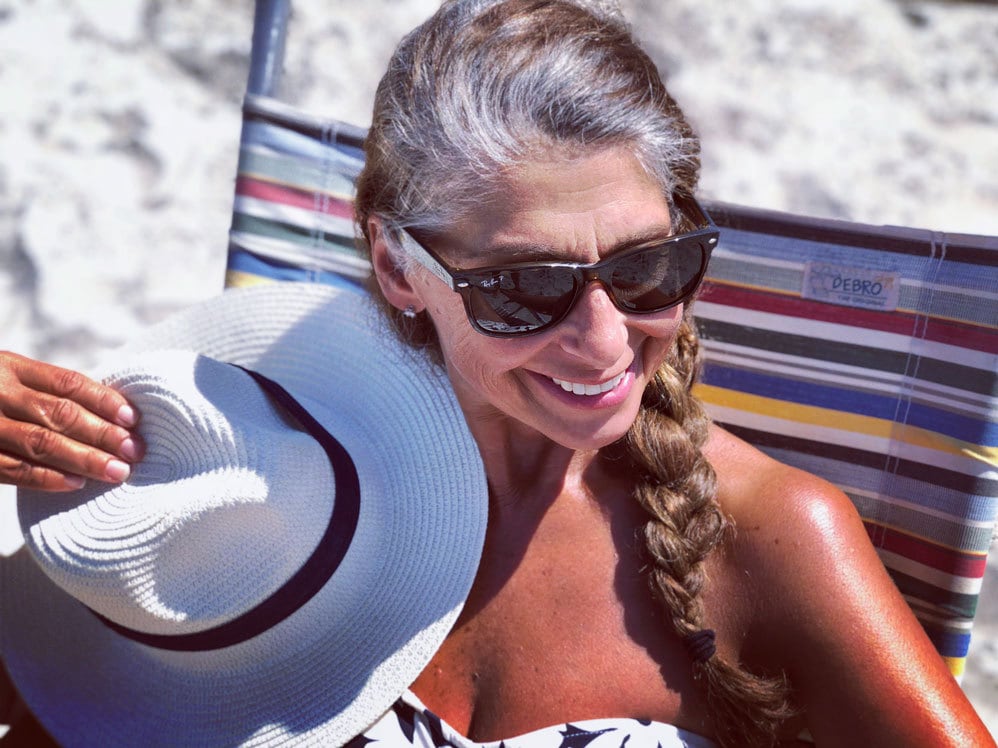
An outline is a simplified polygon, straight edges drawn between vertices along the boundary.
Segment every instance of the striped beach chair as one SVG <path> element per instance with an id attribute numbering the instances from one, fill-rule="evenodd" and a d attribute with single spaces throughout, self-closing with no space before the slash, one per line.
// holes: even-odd
<path id="1" fill-rule="evenodd" d="M 842 488 L 856 504 L 883 562 L 956 677 L 964 672 L 972 625 L 998 509 L 998 238 L 947 235 L 905 228 L 865 226 L 707 202 L 721 234 L 696 311 L 707 363 L 698 392 L 716 421 L 779 460 L 817 474 Z M 279 74 L 289 0 L 259 0 L 234 207 L 227 278 L 230 287 L 279 280 L 330 282 L 362 290 L 370 269 L 356 249 L 352 210 L 353 182 L 363 163 L 363 129 L 297 110 L 273 98 Z"/>

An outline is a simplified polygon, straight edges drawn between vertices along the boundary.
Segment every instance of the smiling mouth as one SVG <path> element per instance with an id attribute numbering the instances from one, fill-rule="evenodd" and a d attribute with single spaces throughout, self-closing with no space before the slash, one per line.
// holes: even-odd
<path id="1" fill-rule="evenodd" d="M 609 380 L 601 384 L 586 384 L 567 381 L 552 377 L 552 381 L 559 386 L 565 391 L 577 395 L 594 396 L 608 392 L 616 388 L 626 375 L 626 371 Z"/>

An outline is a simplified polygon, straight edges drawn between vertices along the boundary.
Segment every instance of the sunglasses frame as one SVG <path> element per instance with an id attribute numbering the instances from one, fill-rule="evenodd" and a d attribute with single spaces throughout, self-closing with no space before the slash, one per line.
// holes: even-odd
<path id="1" fill-rule="evenodd" d="M 626 250 L 594 263 L 544 262 L 527 262 L 462 270 L 449 265 L 433 251 L 416 239 L 404 228 L 397 229 L 398 246 L 411 258 L 419 263 L 462 297 L 469 322 L 477 332 L 491 337 L 511 338 L 540 333 L 549 329 L 564 320 L 574 307 L 586 286 L 592 281 L 599 280 L 616 307 L 627 314 L 650 314 L 660 312 L 686 302 L 700 286 L 707 269 L 712 251 L 718 242 L 719 232 L 712 219 L 695 198 L 677 192 L 673 194 L 673 202 L 686 220 L 696 226 L 694 230 Z M 572 271 L 582 282 L 577 284 L 575 292 L 565 311 L 539 327 L 529 330 L 500 331 L 485 329 L 474 316 L 471 295 L 477 286 L 469 276 L 473 275 L 513 271 L 520 269 L 539 268 L 564 268 Z M 634 310 L 621 307 L 605 270 L 612 267 L 615 261 L 631 252 L 695 241 L 701 249 L 701 268 L 688 293 L 668 305 L 648 310 Z"/>

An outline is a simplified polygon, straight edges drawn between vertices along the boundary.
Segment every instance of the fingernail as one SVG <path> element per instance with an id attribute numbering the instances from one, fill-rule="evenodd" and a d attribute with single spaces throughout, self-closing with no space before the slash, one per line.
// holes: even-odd
<path id="1" fill-rule="evenodd" d="M 127 479 L 130 474 L 130 466 L 119 460 L 110 460 L 107 464 L 105 470 L 105 475 L 111 480 L 115 482 L 121 482 Z"/>
<path id="2" fill-rule="evenodd" d="M 82 488 L 86 484 L 86 480 L 83 477 L 75 475 L 68 475 L 64 477 L 64 483 L 67 488 L 74 490 Z"/>
<path id="3" fill-rule="evenodd" d="M 119 410 L 116 417 L 119 424 L 125 427 L 130 427 L 135 425 L 138 419 L 136 413 L 132 407 L 124 404 Z"/>
<path id="4" fill-rule="evenodd" d="M 130 461 L 135 461 L 138 456 L 138 446 L 134 438 L 128 437 L 119 444 L 119 454 L 126 459 Z"/>

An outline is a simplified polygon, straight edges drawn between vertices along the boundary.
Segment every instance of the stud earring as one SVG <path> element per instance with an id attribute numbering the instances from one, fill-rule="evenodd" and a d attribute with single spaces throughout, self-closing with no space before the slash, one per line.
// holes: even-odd
<path id="1" fill-rule="evenodd" d="M 405 318 L 411 320 L 416 318 L 417 314 L 414 306 L 410 304 L 404 309 L 402 313 Z"/>

